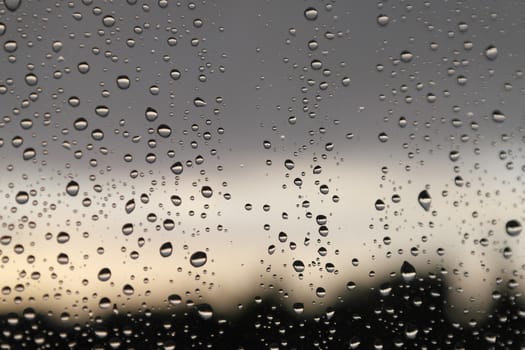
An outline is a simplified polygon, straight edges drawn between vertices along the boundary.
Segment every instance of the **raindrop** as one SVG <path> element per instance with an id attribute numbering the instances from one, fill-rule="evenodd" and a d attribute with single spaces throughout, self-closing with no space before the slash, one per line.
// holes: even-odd
<path id="1" fill-rule="evenodd" d="M 431 204 L 432 199 L 431 199 L 430 195 L 427 190 L 424 190 L 420 192 L 418 196 L 418 201 L 421 206 L 425 211 L 429 211 Z"/>
<path id="2" fill-rule="evenodd" d="M 207 186 L 203 186 L 201 189 L 201 193 L 203 197 L 208 198 L 212 197 L 213 191 L 211 187 Z"/>
<path id="3" fill-rule="evenodd" d="M 134 229 L 132 223 L 127 223 L 123 225 L 122 229 L 122 233 L 127 236 L 128 235 L 132 234 Z"/>
<path id="4" fill-rule="evenodd" d="M 79 118 L 74 121 L 74 128 L 79 131 L 85 130 L 88 126 L 88 123 L 86 119 L 82 118 Z"/>
<path id="5" fill-rule="evenodd" d="M 158 135 L 164 138 L 166 138 L 170 136 L 172 132 L 172 130 L 168 125 L 162 124 L 158 126 L 157 131 Z"/>
<path id="6" fill-rule="evenodd" d="M 158 117 L 158 112 L 154 109 L 152 107 L 148 107 L 145 112 L 145 116 L 146 120 L 151 122 L 152 121 L 156 120 Z"/>
<path id="7" fill-rule="evenodd" d="M 414 56 L 411 52 L 407 51 L 402 51 L 400 55 L 400 58 L 402 62 L 408 63 L 412 61 L 414 57 Z"/>
<path id="8" fill-rule="evenodd" d="M 385 26 L 389 23 L 390 19 L 387 15 L 381 14 L 377 16 L 377 23 L 381 26 Z"/>
<path id="9" fill-rule="evenodd" d="M 168 302 L 173 305 L 177 305 L 181 303 L 182 301 L 181 297 L 179 295 L 175 294 L 172 294 L 168 296 Z"/>
<path id="10" fill-rule="evenodd" d="M 19 191 L 21 192 L 18 192 L 15 198 L 16 202 L 19 204 L 23 204 L 27 203 L 29 199 L 29 195 L 28 193 L 24 191 Z"/>
<path id="11" fill-rule="evenodd" d="M 79 184 L 75 181 L 71 180 L 66 186 L 66 193 L 71 196 L 75 196 L 78 194 L 79 190 Z"/>
<path id="12" fill-rule="evenodd" d="M 304 12 L 304 16 L 307 20 L 311 20 L 312 21 L 317 19 L 318 17 L 318 10 L 312 7 L 308 7 Z"/>
<path id="13" fill-rule="evenodd" d="M 190 262 L 193 267 L 201 267 L 206 264 L 207 260 L 207 256 L 205 252 L 200 251 L 196 251 L 198 252 L 193 253 L 190 258 Z"/>
<path id="14" fill-rule="evenodd" d="M 103 282 L 108 281 L 111 277 L 111 270 L 108 268 L 103 268 L 99 271 L 98 275 L 98 279 Z"/>
<path id="15" fill-rule="evenodd" d="M 381 211 L 385 209 L 386 207 L 385 203 L 381 199 L 377 199 L 379 200 L 376 200 L 375 205 L 375 209 L 379 211 Z"/>
<path id="16" fill-rule="evenodd" d="M 494 60 L 497 58 L 498 54 L 498 49 L 493 45 L 489 45 L 485 50 L 485 56 L 490 60 Z"/>
<path id="17" fill-rule="evenodd" d="M 171 256 L 173 251 L 173 247 L 171 242 L 166 242 L 162 244 L 159 250 L 161 256 L 165 258 Z"/>
<path id="18" fill-rule="evenodd" d="M 38 78 L 35 74 L 31 73 L 30 73 L 25 76 L 25 81 L 27 85 L 31 86 L 35 86 L 38 82 Z"/>
<path id="19" fill-rule="evenodd" d="M 67 243 L 70 239 L 70 235 L 68 233 L 64 232 L 60 232 L 57 236 L 57 242 L 61 244 Z"/>
<path id="20" fill-rule="evenodd" d="M 494 110 L 492 114 L 492 120 L 497 123 L 502 123 L 506 120 L 506 116 L 500 111 L 498 110 Z"/>
<path id="21" fill-rule="evenodd" d="M 21 0 L 4 0 L 4 3 L 6 7 L 9 11 L 16 11 L 19 7 L 21 3 Z"/>
<path id="22" fill-rule="evenodd" d="M 181 72 L 177 69 L 172 69 L 170 72 L 170 77 L 174 80 L 179 80 L 181 76 Z"/>
<path id="23" fill-rule="evenodd" d="M 172 174 L 178 175 L 182 174 L 183 170 L 183 164 L 180 162 L 175 162 L 170 168 L 170 170 L 174 173 Z M 180 206 L 180 203 L 179 204 Z"/>
<path id="24" fill-rule="evenodd" d="M 78 71 L 82 74 L 85 74 L 89 72 L 90 68 L 89 64 L 86 62 L 80 62 L 77 66 Z"/>
<path id="25" fill-rule="evenodd" d="M 136 207 L 134 199 L 131 199 L 126 203 L 125 208 L 126 213 L 129 214 L 134 211 L 135 207 Z"/>
<path id="26" fill-rule="evenodd" d="M 293 267 L 296 272 L 300 273 L 304 271 L 305 270 L 305 266 L 303 262 L 300 260 L 295 260 L 293 263 Z"/>
<path id="27" fill-rule="evenodd" d="M 213 311 L 212 307 L 208 304 L 200 304 L 196 306 L 196 307 L 198 314 L 203 320 L 207 320 L 213 317 Z"/>
<path id="28" fill-rule="evenodd" d="M 511 220 L 506 223 L 505 228 L 507 234 L 512 237 L 517 236 L 522 232 L 522 227 L 521 223 L 517 220 Z"/>
<path id="29" fill-rule="evenodd" d="M 404 261 L 401 267 L 401 275 L 403 279 L 405 282 L 409 282 L 413 280 L 414 279 L 416 275 L 416 271 L 413 265 L 412 265 L 406 261 Z"/>
<path id="30" fill-rule="evenodd" d="M 103 21 L 104 26 L 108 27 L 112 27 L 115 24 L 116 20 L 113 16 L 109 15 L 103 17 L 102 23 Z"/>
<path id="31" fill-rule="evenodd" d="M 193 101 L 194 106 L 197 107 L 203 107 L 207 105 L 205 101 L 201 98 L 200 97 L 196 97 Z"/>
<path id="32" fill-rule="evenodd" d="M 293 161 L 289 159 L 288 159 L 286 160 L 285 160 L 284 164 L 286 169 L 291 170 L 293 169 L 295 165 Z"/>
<path id="33" fill-rule="evenodd" d="M 121 75 L 119 76 L 118 76 L 116 81 L 117 85 L 120 89 L 127 89 L 129 88 L 131 83 L 130 79 L 126 76 L 125 75 Z"/>
<path id="34" fill-rule="evenodd" d="M 326 295 L 326 290 L 322 287 L 318 287 L 315 292 L 317 297 L 322 298 Z"/>
<path id="35" fill-rule="evenodd" d="M 36 155 L 36 151 L 32 148 L 28 148 L 24 150 L 23 155 L 23 159 L 27 161 L 33 159 Z"/>
<path id="36" fill-rule="evenodd" d="M 182 202 L 182 200 L 180 196 L 176 195 L 172 195 L 170 198 L 173 205 L 178 206 L 180 206 Z"/>
<path id="37" fill-rule="evenodd" d="M 302 314 L 304 311 L 304 304 L 302 303 L 294 303 L 293 305 L 293 309 L 296 314 Z"/>

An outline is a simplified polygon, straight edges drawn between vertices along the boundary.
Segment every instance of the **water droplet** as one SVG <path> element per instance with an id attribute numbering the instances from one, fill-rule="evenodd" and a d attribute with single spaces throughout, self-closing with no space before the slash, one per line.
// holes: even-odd
<path id="1" fill-rule="evenodd" d="M 207 320 L 213 317 L 213 311 L 212 307 L 208 304 L 199 304 L 201 305 L 197 305 L 196 307 L 198 314 L 203 320 Z"/>
<path id="2" fill-rule="evenodd" d="M 380 141 L 380 142 L 384 143 L 388 141 L 389 137 L 388 136 L 385 132 L 381 132 L 378 136 L 378 138 Z"/>
<path id="3" fill-rule="evenodd" d="M 36 155 L 36 151 L 32 148 L 28 148 L 24 150 L 23 155 L 23 159 L 27 161 L 33 159 Z"/>
<path id="4" fill-rule="evenodd" d="M 322 298 L 326 296 L 326 290 L 322 287 L 318 287 L 315 292 L 317 297 Z"/>
<path id="5" fill-rule="evenodd" d="M 193 267 L 201 267 L 206 264 L 207 260 L 207 255 L 206 253 L 201 251 L 196 251 L 198 252 L 193 253 L 190 258 L 190 262 Z"/>
<path id="6" fill-rule="evenodd" d="M 213 193 L 213 191 L 211 187 L 207 186 L 203 186 L 201 189 L 201 193 L 203 197 L 208 198 L 212 197 Z"/>
<path id="7" fill-rule="evenodd" d="M 61 244 L 67 243 L 70 239 L 70 235 L 66 232 L 61 231 L 57 236 L 57 242 Z"/>
<path id="8" fill-rule="evenodd" d="M 103 309 L 107 309 L 111 307 L 111 300 L 109 298 L 105 297 L 104 297 L 100 299 L 99 304 L 99 308 Z"/>
<path id="9" fill-rule="evenodd" d="M 172 294 L 168 296 L 168 302 L 173 305 L 177 305 L 181 303 L 182 302 L 182 298 L 178 295 L 176 294 Z"/>
<path id="10" fill-rule="evenodd" d="M 111 270 L 108 268 L 103 268 L 99 271 L 98 275 L 98 279 L 103 282 L 108 281 L 111 277 Z"/>
<path id="11" fill-rule="evenodd" d="M 134 294 L 134 287 L 129 284 L 125 284 L 122 290 L 123 294 L 129 296 Z"/>
<path id="12" fill-rule="evenodd" d="M 317 19 L 318 17 L 318 10 L 312 7 L 308 7 L 304 12 L 304 16 L 307 20 L 311 20 L 312 21 Z"/>
<path id="13" fill-rule="evenodd" d="M 173 247 L 171 242 L 166 242 L 162 244 L 159 250 L 161 256 L 165 258 L 171 256 L 173 251 Z"/>
<path id="14" fill-rule="evenodd" d="M 409 282 L 413 280 L 416 276 L 416 271 L 413 265 L 412 265 L 406 261 L 404 261 L 401 267 L 401 270 L 400 270 L 402 277 L 405 282 Z"/>
<path id="15" fill-rule="evenodd" d="M 286 160 L 285 160 L 284 164 L 286 169 L 291 170 L 295 167 L 295 165 L 293 161 L 289 159 L 288 159 Z"/>
<path id="16" fill-rule="evenodd" d="M 425 211 L 429 211 L 431 204 L 432 199 L 431 199 L 430 195 L 427 190 L 424 190 L 420 192 L 418 196 L 418 201 L 421 206 Z"/>
<path id="17" fill-rule="evenodd" d="M 304 311 L 304 304 L 302 303 L 294 303 L 293 305 L 293 309 L 296 314 L 302 314 Z"/>
<path id="18" fill-rule="evenodd" d="M 23 191 L 19 191 L 16 196 L 15 199 L 18 204 L 23 204 L 27 203 L 29 199 L 29 195 L 27 192 Z"/>
<path id="19" fill-rule="evenodd" d="M 104 16 L 102 21 L 104 26 L 108 27 L 112 27 L 115 24 L 116 20 L 113 16 L 109 15 L 105 16 Z"/>
<path id="20" fill-rule="evenodd" d="M 17 42 L 12 40 L 11 40 L 4 42 L 4 50 L 9 53 L 12 53 L 16 51 L 18 46 Z"/>
<path id="21" fill-rule="evenodd" d="M 25 81 L 27 85 L 31 86 L 35 86 L 38 82 L 38 78 L 35 74 L 31 73 L 30 73 L 25 76 Z"/>
<path id="22" fill-rule="evenodd" d="M 75 181 L 71 180 L 66 186 L 66 193 L 71 196 L 75 196 L 78 194 L 79 190 L 79 184 Z"/>
<path id="23" fill-rule="evenodd" d="M 170 72 L 170 77 L 174 80 L 179 80 L 181 76 L 181 72 L 177 69 L 172 69 Z"/>
<path id="24" fill-rule="evenodd" d="M 408 63 L 412 61 L 414 57 L 414 56 L 411 52 L 407 51 L 402 51 L 400 55 L 400 58 L 402 62 Z"/>
<path id="25" fill-rule="evenodd" d="M 127 89 L 129 88 L 131 83 L 130 79 L 126 76 L 125 75 L 121 75 L 119 76 L 118 76 L 116 81 L 117 85 L 120 89 Z"/>
<path id="26" fill-rule="evenodd" d="M 90 68 L 89 64 L 86 62 L 79 62 L 77 66 L 78 71 L 82 74 L 85 74 L 89 72 Z"/>
<path id="27" fill-rule="evenodd" d="M 379 211 L 381 211 L 385 209 L 386 208 L 386 204 L 381 199 L 377 199 L 379 200 L 376 200 L 375 205 L 375 209 Z"/>
<path id="28" fill-rule="evenodd" d="M 166 138 L 170 136 L 172 132 L 172 130 L 168 125 L 162 124 L 158 126 L 157 131 L 158 135 L 164 138 Z"/>
<path id="29" fill-rule="evenodd" d="M 108 116 L 110 112 L 110 110 L 107 106 L 103 105 L 100 105 L 96 107 L 95 110 L 96 115 L 97 115 L 104 118 Z"/>
<path id="30" fill-rule="evenodd" d="M 122 233 L 127 236 L 133 233 L 134 228 L 132 223 L 127 223 L 123 225 L 122 229 Z"/>
<path id="31" fill-rule="evenodd" d="M 6 7 L 9 11 L 16 11 L 19 7 L 21 3 L 21 0 L 4 0 L 4 3 Z"/>
<path id="32" fill-rule="evenodd" d="M 74 128 L 79 131 L 85 130 L 88 127 L 88 123 L 86 119 L 84 118 L 79 118 L 74 121 Z"/>
<path id="33" fill-rule="evenodd" d="M 180 206 L 182 204 L 182 200 L 180 196 L 176 195 L 172 195 L 170 198 L 173 205 L 178 206 Z"/>
<path id="34" fill-rule="evenodd" d="M 154 109 L 152 107 L 148 107 L 145 112 L 145 116 L 146 120 L 151 122 L 157 119 L 158 117 L 158 112 Z"/>
<path id="35" fill-rule="evenodd" d="M 69 259 L 68 255 L 64 253 L 59 253 L 57 257 L 57 262 L 60 264 L 65 265 L 63 264 L 68 264 L 69 260 Z"/>
<path id="36" fill-rule="evenodd" d="M 494 110 L 492 114 L 492 120 L 497 123 L 502 123 L 506 120 L 506 116 L 500 111 L 498 110 Z"/>
<path id="37" fill-rule="evenodd" d="M 136 207 L 134 199 L 131 199 L 126 203 L 125 208 L 126 213 L 129 214 L 134 211 L 135 207 Z"/>
<path id="38" fill-rule="evenodd" d="M 486 58 L 490 60 L 494 60 L 497 58 L 498 54 L 498 49 L 493 45 L 489 45 L 485 50 L 485 54 Z"/>
<path id="39" fill-rule="evenodd" d="M 381 26 L 385 26 L 389 24 L 390 19 L 387 15 L 381 14 L 379 15 L 378 15 L 376 19 L 377 23 Z"/>
<path id="40" fill-rule="evenodd" d="M 351 81 L 352 80 L 348 77 L 343 77 L 341 81 L 342 85 L 345 87 L 349 86 Z"/>
<path id="41" fill-rule="evenodd" d="M 507 234 L 512 237 L 517 236 L 522 232 L 522 224 L 517 220 L 511 220 L 506 223 L 505 228 Z"/>
<path id="42" fill-rule="evenodd" d="M 202 98 L 198 97 L 193 100 L 193 103 L 196 108 L 197 107 L 203 107 L 207 105 L 207 104 Z"/>
<path id="43" fill-rule="evenodd" d="M 293 267 L 296 272 L 300 273 L 304 271 L 305 270 L 305 266 L 303 262 L 300 260 L 295 260 L 293 263 Z"/>
<path id="44" fill-rule="evenodd" d="M 173 173 L 173 174 L 178 175 L 182 174 L 183 170 L 183 164 L 180 162 L 175 162 L 170 168 Z"/>

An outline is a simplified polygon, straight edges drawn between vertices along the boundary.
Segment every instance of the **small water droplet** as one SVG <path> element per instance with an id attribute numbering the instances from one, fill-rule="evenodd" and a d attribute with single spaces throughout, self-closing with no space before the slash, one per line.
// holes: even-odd
<path id="1" fill-rule="evenodd" d="M 203 107 L 207 105 L 207 104 L 202 98 L 198 97 L 193 100 L 193 103 L 196 108 L 197 107 Z"/>
<path id="2" fill-rule="evenodd" d="M 28 148 L 24 150 L 23 155 L 23 159 L 27 161 L 33 159 L 36 155 L 36 151 L 32 148 Z"/>
<path id="3" fill-rule="evenodd" d="M 134 199 L 131 199 L 126 203 L 125 208 L 126 213 L 129 214 L 134 211 L 135 207 L 136 207 Z"/>
<path id="4" fill-rule="evenodd" d="M 414 57 L 414 56 L 411 52 L 407 51 L 402 51 L 400 55 L 400 58 L 402 62 L 408 63 L 412 61 Z"/>
<path id="5" fill-rule="evenodd" d="M 196 307 L 198 314 L 203 320 L 207 320 L 213 317 L 213 311 L 212 307 L 208 304 L 199 304 L 201 305 L 197 305 Z"/>
<path id="6" fill-rule="evenodd" d="M 293 267 L 296 272 L 300 273 L 304 271 L 305 270 L 305 266 L 303 262 L 300 260 L 295 260 L 293 263 Z"/>
<path id="7" fill-rule="evenodd" d="M 295 166 L 294 162 L 292 160 L 288 159 L 286 160 L 285 160 L 284 164 L 286 169 L 288 170 L 292 170 Z"/>

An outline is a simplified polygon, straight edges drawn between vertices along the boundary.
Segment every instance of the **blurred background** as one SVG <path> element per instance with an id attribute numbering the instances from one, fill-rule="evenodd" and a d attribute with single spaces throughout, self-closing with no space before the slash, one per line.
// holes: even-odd
<path id="1" fill-rule="evenodd" d="M 90 0 L 57 2 L 4 0 L 0 8 L 0 93 L 1 299 L 2 348 L 205 348 L 373 348 L 410 347 L 523 348 L 525 247 L 521 228 L 524 221 L 525 121 L 522 41 L 525 29 L 525 4 L 520 1 L 497 2 L 317 1 L 96 1 Z"/>

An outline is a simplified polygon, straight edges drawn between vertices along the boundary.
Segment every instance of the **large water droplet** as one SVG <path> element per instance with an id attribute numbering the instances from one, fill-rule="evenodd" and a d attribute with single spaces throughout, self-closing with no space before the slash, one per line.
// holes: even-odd
<path id="1" fill-rule="evenodd" d="M 75 181 L 71 180 L 66 186 L 66 193 L 71 196 L 75 196 L 78 194 L 79 190 L 79 184 Z"/>
<path id="2" fill-rule="evenodd" d="M 103 282 L 108 281 L 111 277 L 111 270 L 108 268 L 103 268 L 99 271 L 98 275 L 98 279 Z"/>
<path id="3" fill-rule="evenodd" d="M 498 110 L 494 110 L 492 114 L 492 120 L 497 123 L 502 123 L 506 120 L 506 116 L 500 111 Z"/>
<path id="4" fill-rule="evenodd" d="M 312 7 L 308 7 L 304 12 L 304 16 L 307 20 L 311 20 L 312 21 L 317 19 L 318 17 L 318 10 Z"/>
<path id="5" fill-rule="evenodd" d="M 16 11 L 19 7 L 21 3 L 21 0 L 4 0 L 4 3 L 6 7 L 9 11 Z"/>
<path id="6" fill-rule="evenodd" d="M 162 244 L 159 250 L 161 256 L 165 258 L 171 256 L 173 251 L 173 247 L 171 242 L 166 242 Z"/>
<path id="7" fill-rule="evenodd" d="M 32 148 L 28 148 L 24 150 L 23 155 L 23 159 L 27 161 L 33 159 L 36 155 L 36 151 Z"/>
<path id="8" fill-rule="evenodd" d="M 207 186 L 203 186 L 201 189 L 201 193 L 203 197 L 208 198 L 212 197 L 213 193 L 213 191 L 211 187 Z"/>
<path id="9" fill-rule="evenodd" d="M 293 263 L 293 267 L 296 272 L 300 273 L 304 271 L 305 270 L 305 266 L 303 262 L 300 260 L 295 260 Z"/>
<path id="10" fill-rule="evenodd" d="M 406 261 L 404 261 L 401 267 L 401 270 L 400 270 L 402 277 L 405 282 L 409 282 L 413 280 L 416 276 L 416 271 L 413 265 L 412 265 Z"/>
<path id="11" fill-rule="evenodd" d="M 208 304 L 199 304 L 201 305 L 197 305 L 196 307 L 198 314 L 203 320 L 207 320 L 213 317 L 213 311 L 212 307 Z"/>
<path id="12" fill-rule="evenodd" d="M 418 201 L 421 206 L 425 211 L 429 211 L 431 204 L 432 199 L 431 199 L 430 195 L 427 190 L 424 190 L 420 192 L 418 196 Z"/>
<path id="13" fill-rule="evenodd" d="M 486 58 L 490 60 L 494 60 L 497 58 L 498 54 L 498 49 L 493 45 L 489 45 L 485 50 L 485 54 Z"/>
<path id="14" fill-rule="evenodd" d="M 381 26 L 385 26 L 389 23 L 390 19 L 387 15 L 381 14 L 379 15 L 378 15 L 376 20 L 379 25 Z"/>
<path id="15" fill-rule="evenodd" d="M 506 232 L 508 235 L 513 237 L 519 235 L 522 231 L 522 224 L 517 220 L 511 220 L 506 223 L 505 228 Z"/>
<path id="16" fill-rule="evenodd" d="M 135 209 L 136 205 L 134 199 L 131 199 L 126 203 L 125 208 L 126 213 L 129 214 Z"/>
<path id="17" fill-rule="evenodd" d="M 190 258 L 190 262 L 193 267 L 200 267 L 206 264 L 207 260 L 207 256 L 205 252 L 200 251 L 196 251 L 198 252 L 193 253 Z"/>
<path id="18" fill-rule="evenodd" d="M 24 204 L 28 202 L 29 198 L 29 194 L 25 191 L 19 191 L 16 196 L 15 199 L 18 204 Z"/>
<path id="19" fill-rule="evenodd" d="M 129 88 L 131 83 L 130 79 L 126 76 L 124 75 L 120 75 L 119 77 L 118 75 L 116 82 L 117 82 L 117 86 L 121 89 L 127 89 Z"/>
<path id="20" fill-rule="evenodd" d="M 182 174 L 183 170 L 183 164 L 180 162 L 176 162 L 171 166 L 170 170 L 176 175 L 178 175 Z"/>

